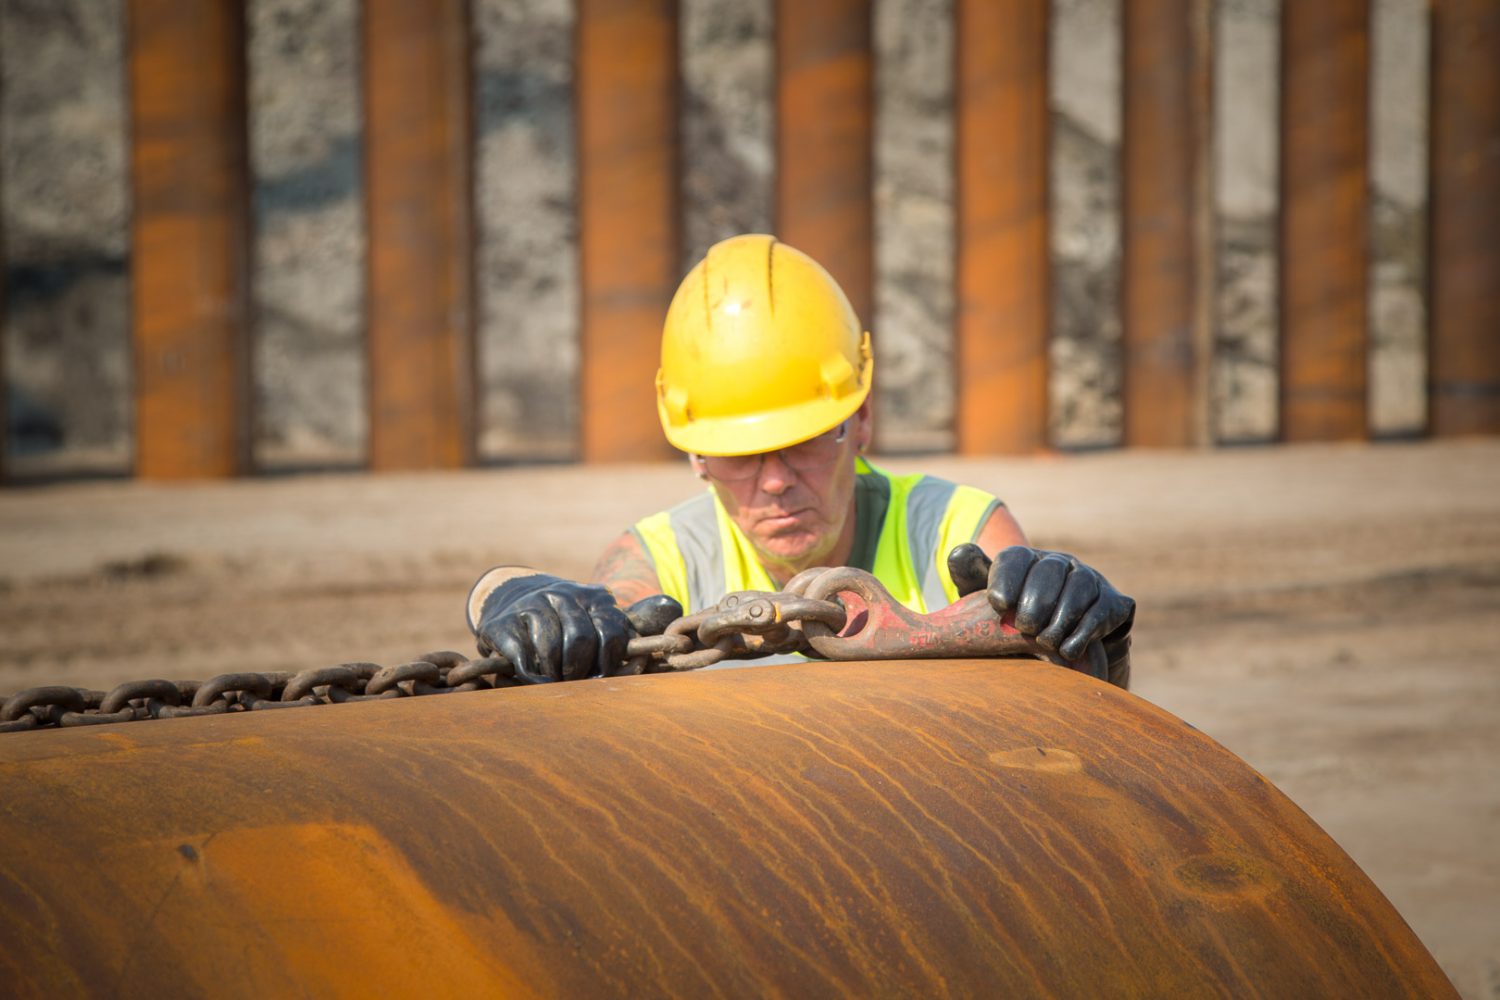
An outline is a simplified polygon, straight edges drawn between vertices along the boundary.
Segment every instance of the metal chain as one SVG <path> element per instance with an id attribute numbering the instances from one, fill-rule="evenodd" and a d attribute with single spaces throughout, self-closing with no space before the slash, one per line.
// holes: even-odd
<path id="1" fill-rule="evenodd" d="M 610 674 L 623 675 L 693 670 L 724 661 L 790 653 L 831 660 L 911 658 L 1035 656 L 1062 662 L 995 612 L 983 593 L 972 594 L 925 616 L 903 606 L 871 573 L 850 567 L 812 568 L 789 580 L 783 592 L 730 592 L 713 607 L 675 619 L 659 635 L 639 635 L 628 641 L 625 660 Z M 225 673 L 205 681 L 140 680 L 123 683 L 107 693 L 57 685 L 31 688 L 0 701 L 0 732 L 227 713 L 512 687 L 521 683 L 510 660 L 494 654 L 473 661 L 456 652 L 442 650 L 390 668 L 360 661 L 293 673 Z"/>
<path id="2" fill-rule="evenodd" d="M 23 690 L 0 701 L 0 733 L 51 727 L 69 727 L 160 718 L 209 715 L 515 686 L 514 671 L 510 663 L 500 657 L 471 661 L 457 652 L 445 651 L 426 654 L 409 663 L 383 668 L 375 663 L 349 663 L 297 672 L 242 672 L 222 674 L 205 681 L 148 679 L 124 682 L 108 692 L 53 685 Z"/>
<path id="3" fill-rule="evenodd" d="M 456 652 L 440 650 L 392 667 L 359 661 L 297 672 L 241 672 L 221 674 L 205 681 L 136 680 L 124 682 L 108 692 L 57 685 L 25 689 L 0 701 L 0 733 L 166 718 L 220 714 L 512 687 L 521 684 L 509 659 L 494 655 L 472 660 Z M 807 642 L 811 636 L 831 635 L 844 626 L 845 612 L 840 603 L 778 593 L 740 592 L 727 595 L 717 606 L 674 620 L 661 634 L 632 638 L 619 674 L 641 674 L 695 669 L 729 659 L 745 659 L 785 653 L 814 654 Z"/>
<path id="4" fill-rule="evenodd" d="M 845 626 L 846 610 L 837 600 L 818 600 L 794 594 L 746 591 L 727 594 L 716 606 L 680 618 L 669 624 L 660 636 L 641 637 L 630 641 L 627 652 L 629 659 L 625 674 L 685 670 L 710 666 L 726 659 L 749 659 L 771 655 L 797 653 L 817 657 L 810 644 L 812 637 L 833 635 Z"/>

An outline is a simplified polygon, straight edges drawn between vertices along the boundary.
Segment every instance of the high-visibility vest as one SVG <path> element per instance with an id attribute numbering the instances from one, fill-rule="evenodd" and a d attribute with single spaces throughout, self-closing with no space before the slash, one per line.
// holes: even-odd
<path id="1" fill-rule="evenodd" d="M 855 494 L 855 545 L 848 564 L 872 572 L 901 603 L 921 614 L 944 607 L 959 597 L 947 567 L 947 554 L 956 546 L 974 540 L 991 513 L 1002 502 L 986 492 L 923 474 L 893 476 L 873 466 L 859 458 Z M 714 605 L 727 593 L 746 590 L 773 591 L 777 589 L 749 541 L 711 490 L 672 508 L 640 520 L 631 529 L 653 561 L 662 592 L 679 600 L 687 614 Z"/>

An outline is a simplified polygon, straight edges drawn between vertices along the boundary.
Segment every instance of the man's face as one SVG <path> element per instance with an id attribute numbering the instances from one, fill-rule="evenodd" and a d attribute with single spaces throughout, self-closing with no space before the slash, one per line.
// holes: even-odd
<path id="1" fill-rule="evenodd" d="M 736 460 L 736 468 L 724 469 L 720 460 L 694 458 L 695 467 L 706 474 L 728 514 L 755 547 L 764 564 L 779 576 L 788 576 L 811 566 L 831 564 L 830 556 L 839 561 L 847 558 L 853 535 L 853 498 L 856 479 L 855 457 L 869 440 L 869 410 L 867 402 L 845 424 L 807 443 L 764 455 Z"/>

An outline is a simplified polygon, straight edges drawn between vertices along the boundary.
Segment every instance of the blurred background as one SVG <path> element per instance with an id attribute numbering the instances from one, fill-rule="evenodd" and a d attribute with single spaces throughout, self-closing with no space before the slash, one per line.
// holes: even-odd
<path id="1" fill-rule="evenodd" d="M 662 457 L 650 396 L 660 315 L 676 281 L 713 241 L 741 231 L 773 231 L 825 261 L 877 336 L 879 441 L 886 452 L 1020 453 L 1065 448 L 1403 437 L 1500 428 L 1497 311 L 1495 5 L 1487 0 L 1383 0 L 1282 6 L 1274 0 L 867 1 L 806 5 L 740 0 L 639 3 L 497 0 L 416 5 L 370 0 L 4 0 L 0 5 L 0 174 L 6 473 L 13 478 L 82 473 L 203 476 L 311 467 L 383 468 Z M 1471 273 L 1430 288 L 1434 254 Z"/>
<path id="2" fill-rule="evenodd" d="M 1378 883 L 1470 1000 L 1500 992 L 1500 276 L 1500 0 L 0 0 L 0 695 L 47 682 L 107 689 L 123 680 L 406 660 L 432 649 L 472 650 L 462 599 L 483 568 L 513 562 L 580 579 L 619 530 L 701 486 L 663 444 L 652 398 L 661 322 L 676 282 L 715 239 L 766 229 L 816 257 L 839 279 L 875 337 L 878 460 L 896 472 L 930 471 L 1001 495 L 1038 546 L 1075 552 L 1138 600 L 1134 690 L 1237 752 L 1307 810 Z"/>

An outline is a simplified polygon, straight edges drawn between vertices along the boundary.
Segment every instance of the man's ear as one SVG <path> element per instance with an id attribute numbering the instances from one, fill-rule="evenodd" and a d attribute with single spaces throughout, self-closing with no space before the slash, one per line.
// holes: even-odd
<path id="1" fill-rule="evenodd" d="M 693 470 L 696 476 L 701 480 L 707 481 L 709 477 L 706 468 L 705 464 L 701 456 L 695 453 L 688 453 L 688 458 L 690 466 Z"/>
<path id="2" fill-rule="evenodd" d="M 852 436 L 855 446 L 856 453 L 862 454 L 868 449 L 873 438 L 873 413 L 870 398 L 867 396 L 853 416 L 853 432 Z"/>

